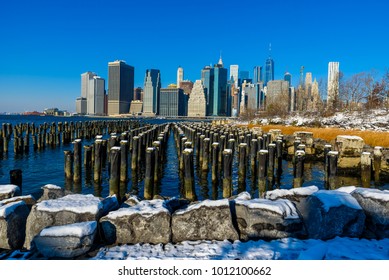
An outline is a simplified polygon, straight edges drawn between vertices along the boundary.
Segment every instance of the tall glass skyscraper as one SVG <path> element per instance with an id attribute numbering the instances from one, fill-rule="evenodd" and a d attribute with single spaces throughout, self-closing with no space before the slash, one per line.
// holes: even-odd
<path id="1" fill-rule="evenodd" d="M 213 110 L 212 115 L 215 116 L 227 116 L 227 85 L 228 73 L 227 69 L 223 67 L 223 65 L 222 58 L 220 58 L 218 63 L 214 67 L 214 83 L 213 88 L 214 86 Z"/>
<path id="2" fill-rule="evenodd" d="M 160 96 L 161 82 L 160 71 L 156 69 L 147 69 L 145 75 L 144 90 L 143 111 L 143 115 L 148 116 L 154 116 L 159 114 L 159 102 Z"/>
<path id="3" fill-rule="evenodd" d="M 274 80 L 274 63 L 273 59 L 269 56 L 267 60 L 266 59 L 265 70 L 264 86 L 266 86 L 268 82 Z"/>
<path id="4" fill-rule="evenodd" d="M 202 69 L 201 74 L 201 79 L 202 83 L 204 86 L 205 95 L 206 99 L 206 116 L 213 115 L 213 110 L 214 90 L 214 69 L 209 66 L 207 66 Z"/>
<path id="5" fill-rule="evenodd" d="M 292 85 L 292 76 L 289 72 L 285 72 L 284 77 L 284 81 L 287 81 L 289 83 L 289 87 L 293 86 Z"/>
<path id="6" fill-rule="evenodd" d="M 109 62 L 108 67 L 108 107 L 108 115 L 123 114 L 129 114 L 130 104 L 133 99 L 134 85 L 134 67 L 127 64 L 123 61 L 118 60 L 113 62 Z"/>
<path id="7" fill-rule="evenodd" d="M 262 82 L 262 66 L 254 66 L 254 76 L 253 83 L 258 83 Z"/>

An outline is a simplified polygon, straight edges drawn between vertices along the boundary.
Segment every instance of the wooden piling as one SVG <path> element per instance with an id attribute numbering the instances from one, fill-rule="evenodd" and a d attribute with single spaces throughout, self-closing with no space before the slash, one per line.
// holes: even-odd
<path id="1" fill-rule="evenodd" d="M 261 196 L 266 190 L 266 182 L 267 166 L 268 150 L 262 149 L 260 150 L 259 150 L 257 154 L 258 162 L 258 186 L 259 196 Z"/>
<path id="2" fill-rule="evenodd" d="M 274 176 L 275 164 L 276 148 L 276 144 L 272 143 L 268 145 L 268 166 L 267 170 L 268 170 L 267 174 L 269 178 L 273 178 Z"/>
<path id="3" fill-rule="evenodd" d="M 129 148 L 128 141 L 126 140 L 121 140 L 120 143 L 120 149 L 121 153 L 120 158 L 120 182 L 127 183 L 128 179 L 128 152 Z"/>
<path id="4" fill-rule="evenodd" d="M 81 141 L 80 139 L 76 139 L 73 143 L 73 147 L 74 163 L 73 181 L 77 183 L 80 182 L 81 182 L 81 171 L 82 165 L 81 167 L 82 162 L 82 158 L 81 154 L 82 150 Z"/>
<path id="5" fill-rule="evenodd" d="M 161 145 L 160 141 L 155 141 L 153 142 L 153 146 L 155 149 L 155 157 L 154 176 L 154 186 L 157 186 L 160 180 L 161 164 Z M 156 193 L 155 191 L 154 193 Z"/>
<path id="6" fill-rule="evenodd" d="M 109 195 L 116 195 L 119 200 L 120 200 L 120 191 L 119 193 L 120 187 L 120 170 L 121 152 L 121 148 L 116 146 L 115 146 L 113 147 L 112 147 L 109 154 L 110 160 L 109 159 L 110 165 L 110 169 L 109 190 Z"/>
<path id="7" fill-rule="evenodd" d="M 239 155 L 238 164 L 238 188 L 239 192 L 241 192 L 245 190 L 246 182 L 246 177 L 247 149 L 247 144 L 243 142 L 239 144 L 238 149 L 238 157 Z"/>
<path id="8" fill-rule="evenodd" d="M 204 138 L 203 143 L 203 153 L 202 151 L 203 157 L 202 166 L 201 170 L 204 172 L 207 172 L 209 169 L 209 151 L 210 139 L 208 138 Z"/>
<path id="9" fill-rule="evenodd" d="M 228 198 L 232 196 L 232 171 L 233 151 L 230 149 L 225 149 L 223 152 L 223 198 Z"/>
<path id="10" fill-rule="evenodd" d="M 84 165 L 86 170 L 89 170 L 91 168 L 92 164 L 92 147 L 90 146 L 84 146 Z"/>
<path id="11" fill-rule="evenodd" d="M 139 137 L 134 135 L 132 143 L 133 147 L 131 155 L 131 167 L 133 171 L 136 170 L 137 170 L 138 162 L 138 156 L 139 146 L 138 148 L 139 142 Z"/>
<path id="12" fill-rule="evenodd" d="M 254 138 L 255 139 L 251 139 L 250 159 L 251 174 L 255 179 L 256 162 L 257 158 L 258 146 L 258 140 Z"/>
<path id="13" fill-rule="evenodd" d="M 367 188 L 371 187 L 370 186 L 371 180 L 371 161 L 370 152 L 363 152 L 361 155 L 361 181 L 362 187 Z"/>
<path id="14" fill-rule="evenodd" d="M 10 171 L 10 184 L 12 184 L 18 186 L 20 190 L 20 196 L 22 193 L 22 170 L 20 169 L 15 169 Z"/>
<path id="15" fill-rule="evenodd" d="M 95 140 L 94 149 L 94 182 L 98 184 L 101 182 L 102 176 L 102 166 L 103 162 L 102 155 L 103 148 L 102 144 L 103 140 L 101 139 L 97 139 Z"/>
<path id="16" fill-rule="evenodd" d="M 193 153 L 193 149 L 187 148 L 183 150 L 184 171 L 184 192 L 185 198 L 191 201 L 197 200 L 196 199 L 194 180 L 194 170 Z"/>
<path id="17" fill-rule="evenodd" d="M 326 170 L 328 174 L 328 178 L 327 187 L 330 189 L 335 189 L 337 186 L 337 166 L 339 153 L 336 151 L 331 151 L 327 153 L 327 165 Z"/>
<path id="18" fill-rule="evenodd" d="M 73 180 L 73 152 L 71 151 L 64 151 L 64 158 L 65 162 L 64 167 L 65 178 L 68 182 L 69 181 Z"/>
<path id="19" fill-rule="evenodd" d="M 155 149 L 154 147 L 150 147 L 146 149 L 146 164 L 145 169 L 144 190 L 144 197 L 147 201 L 153 198 L 154 183 L 154 179 L 155 153 Z"/>
<path id="20" fill-rule="evenodd" d="M 300 150 L 297 150 L 295 153 L 295 158 L 293 172 L 294 178 L 293 183 L 293 187 L 295 188 L 302 187 L 303 182 L 304 170 L 305 152 Z"/>
<path id="21" fill-rule="evenodd" d="M 212 144 L 212 165 L 211 163 L 212 182 L 213 184 L 217 184 L 218 180 L 218 171 L 219 155 L 220 147 L 219 143 L 215 142 L 213 143 Z"/>
<path id="22" fill-rule="evenodd" d="M 378 183 L 379 185 L 380 181 L 380 175 L 381 169 L 382 155 L 383 157 L 382 151 L 382 147 L 378 146 L 374 147 L 373 157 L 374 169 L 374 180 L 376 184 Z"/>

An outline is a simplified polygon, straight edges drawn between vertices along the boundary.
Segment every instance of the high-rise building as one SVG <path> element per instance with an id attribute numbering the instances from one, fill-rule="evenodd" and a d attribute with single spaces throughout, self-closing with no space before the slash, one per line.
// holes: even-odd
<path id="1" fill-rule="evenodd" d="M 207 66 L 202 69 L 201 74 L 201 80 L 204 87 L 206 99 L 206 115 L 208 116 L 213 114 L 213 110 L 214 90 L 214 69 L 209 66 Z"/>
<path id="2" fill-rule="evenodd" d="M 180 67 L 182 66 L 178 67 L 177 72 L 177 88 L 181 88 L 181 82 L 183 81 L 184 77 L 184 71 L 182 67 Z"/>
<path id="3" fill-rule="evenodd" d="M 180 116 L 186 116 L 187 110 L 187 97 L 182 89 L 178 88 L 172 88 L 166 88 L 160 89 L 160 111 L 159 116 L 167 116 L 171 117 Z"/>
<path id="4" fill-rule="evenodd" d="M 289 91 L 289 84 L 287 81 L 281 80 L 274 80 L 268 82 L 266 96 L 266 110 L 275 110 L 281 112 L 279 113 L 284 113 L 288 112 L 290 106 L 288 105 L 290 104 L 289 97 L 290 96 Z"/>
<path id="5" fill-rule="evenodd" d="M 201 81 L 202 80 L 196 80 L 196 81 L 193 86 L 192 92 L 189 96 L 188 105 L 188 117 L 205 117 L 206 115 L 206 103 L 205 92 L 204 87 Z"/>
<path id="6" fill-rule="evenodd" d="M 246 80 L 250 79 L 250 75 L 249 71 L 243 70 L 239 72 L 239 78 L 241 82 L 242 84 L 244 80 Z"/>
<path id="7" fill-rule="evenodd" d="M 265 72 L 264 85 L 267 86 L 267 83 L 270 81 L 274 80 L 274 63 L 273 59 L 269 56 L 267 60 L 266 59 L 265 68 Z"/>
<path id="8" fill-rule="evenodd" d="M 258 83 L 262 82 L 262 66 L 254 66 L 254 74 L 253 83 Z"/>
<path id="9" fill-rule="evenodd" d="M 143 89 L 140 87 L 138 87 L 134 89 L 134 96 L 133 100 L 136 100 L 143 101 Z"/>
<path id="10" fill-rule="evenodd" d="M 105 115 L 104 110 L 105 88 L 105 80 L 99 76 L 95 76 L 89 80 L 88 92 L 87 101 L 87 114 L 92 115 Z"/>
<path id="11" fill-rule="evenodd" d="M 133 99 L 134 87 L 134 67 L 126 64 L 125 61 L 117 60 L 113 62 L 109 62 L 108 67 L 108 107 L 108 115 L 125 114 L 129 113 L 130 104 Z"/>
<path id="12" fill-rule="evenodd" d="M 227 70 L 223 65 L 222 58 L 220 57 L 219 61 L 214 67 L 214 77 L 213 92 L 214 94 L 212 116 L 227 116 L 228 114 L 227 105 L 228 101 L 227 88 L 227 79 L 228 75 Z"/>
<path id="13" fill-rule="evenodd" d="M 87 98 L 88 96 L 88 94 L 89 80 L 93 78 L 96 74 L 90 71 L 89 71 L 82 74 L 81 75 L 81 97 L 83 98 Z"/>
<path id="14" fill-rule="evenodd" d="M 186 80 L 184 80 L 180 82 L 180 88 L 182 88 L 183 89 L 185 94 L 188 95 L 191 93 L 193 86 L 194 85 L 192 81 Z"/>
<path id="15" fill-rule="evenodd" d="M 336 106 L 336 100 L 338 99 L 339 89 L 339 62 L 329 62 L 328 67 L 328 74 L 327 95 L 327 108 L 330 109 L 334 109 Z"/>
<path id="16" fill-rule="evenodd" d="M 238 87 L 239 71 L 239 66 L 237 65 L 230 65 L 230 80 L 233 80 L 236 88 L 237 87 Z"/>
<path id="17" fill-rule="evenodd" d="M 154 116 L 159 114 L 159 109 L 160 101 L 159 103 L 161 84 L 161 80 L 160 71 L 156 69 L 147 69 L 145 75 L 144 90 L 143 111 L 143 115 L 148 116 Z"/>
<path id="18" fill-rule="evenodd" d="M 76 100 L 76 113 L 82 115 L 88 114 L 87 113 L 87 99 L 83 97 L 78 97 Z"/>
<path id="19" fill-rule="evenodd" d="M 289 83 L 289 87 L 292 87 L 292 76 L 289 72 L 285 72 L 284 77 L 284 81 L 287 81 Z"/>

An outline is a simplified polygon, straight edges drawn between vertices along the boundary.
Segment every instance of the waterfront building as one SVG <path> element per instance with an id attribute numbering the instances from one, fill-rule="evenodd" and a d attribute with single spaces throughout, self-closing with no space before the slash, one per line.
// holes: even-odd
<path id="1" fill-rule="evenodd" d="M 84 72 L 86 73 L 81 74 L 81 97 L 87 99 L 89 94 L 88 91 L 90 78 L 91 80 L 96 74 L 90 71 Z"/>
<path id="2" fill-rule="evenodd" d="M 105 80 L 99 76 L 95 76 L 89 80 L 88 92 L 87 99 L 87 114 L 92 115 L 105 115 L 104 109 L 105 91 Z"/>
<path id="3" fill-rule="evenodd" d="M 108 63 L 108 115 L 126 114 L 129 113 L 130 104 L 133 99 L 134 87 L 134 67 L 127 64 L 121 60 L 116 60 L 116 61 Z"/>
<path id="4" fill-rule="evenodd" d="M 196 81 L 193 86 L 191 93 L 189 96 L 188 105 L 188 117 L 205 117 L 206 115 L 206 105 L 205 90 L 201 80 L 196 80 Z"/>
<path id="5" fill-rule="evenodd" d="M 339 62 L 329 62 L 328 67 L 328 73 L 327 94 L 327 109 L 335 109 L 336 105 L 336 102 L 338 98 L 339 92 Z"/>
<path id="6" fill-rule="evenodd" d="M 87 99 L 83 97 L 78 97 L 76 100 L 76 113 L 82 115 L 88 114 L 87 113 Z"/>
<path id="7" fill-rule="evenodd" d="M 174 117 L 179 116 L 186 116 L 187 112 L 187 108 L 188 104 L 187 97 L 182 89 L 176 88 L 170 87 L 172 88 L 166 88 L 160 89 L 160 100 L 159 109 L 160 107 L 159 115 L 162 116 Z"/>
<path id="8" fill-rule="evenodd" d="M 139 100 L 134 100 L 131 102 L 130 111 L 129 113 L 133 115 L 140 115 L 142 114 L 143 106 L 143 102 Z"/>
<path id="9" fill-rule="evenodd" d="M 160 71 L 156 69 L 147 69 L 146 71 L 144 84 L 144 88 L 143 111 L 143 115 L 148 116 L 154 116 L 159 114 L 160 96 L 161 84 L 161 80 Z"/>
<path id="10" fill-rule="evenodd" d="M 183 81 L 184 77 L 184 71 L 182 67 L 180 67 L 182 66 L 178 67 L 177 72 L 177 88 L 181 88 L 181 82 Z"/>

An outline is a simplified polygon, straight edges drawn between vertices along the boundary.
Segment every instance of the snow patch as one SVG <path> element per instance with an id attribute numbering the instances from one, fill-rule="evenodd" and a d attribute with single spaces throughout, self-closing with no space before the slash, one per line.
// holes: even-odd
<path id="1" fill-rule="evenodd" d="M 1 202 L 0 200 L 0 206 L 6 204 L 8 204 L 12 202 L 15 202 L 23 200 L 35 200 L 32 195 L 26 195 L 24 196 L 18 196 L 2 200 Z"/>
<path id="2" fill-rule="evenodd" d="M 79 237 L 79 238 L 93 234 L 96 230 L 97 226 L 97 222 L 95 221 L 87 221 L 89 222 L 84 222 L 65 225 L 48 227 L 42 230 L 39 235 L 42 236 L 50 236 L 59 237 L 72 236 Z"/>
<path id="3" fill-rule="evenodd" d="M 341 187 L 335 190 L 338 191 L 348 193 L 350 194 L 357 189 L 355 186 L 344 186 L 346 187 Z"/>
<path id="4" fill-rule="evenodd" d="M 53 184 L 47 184 L 41 188 L 44 189 L 57 189 L 55 190 L 60 189 L 62 188 L 58 186 Z"/>
<path id="5" fill-rule="evenodd" d="M 174 213 L 177 215 L 185 214 L 185 213 L 198 209 L 202 207 L 220 207 L 225 206 L 229 207 L 229 203 L 228 199 L 222 199 L 220 200 L 205 200 L 201 202 L 196 204 L 192 204 L 187 207 L 188 208 L 178 210 Z"/>
<path id="6" fill-rule="evenodd" d="M 87 213 L 96 214 L 104 207 L 100 199 L 90 194 L 86 195 L 76 194 L 71 194 L 58 199 L 50 200 L 46 200 L 36 204 L 37 210 L 42 211 L 53 212 L 64 211 L 68 211 L 76 213 Z"/>
<path id="7" fill-rule="evenodd" d="M 119 218 L 125 216 L 129 216 L 133 215 L 138 214 L 142 216 L 149 217 L 153 215 L 156 215 L 160 213 L 166 213 L 170 214 L 169 210 L 167 209 L 166 204 L 164 200 L 156 199 L 154 200 L 149 200 L 151 201 L 145 200 L 140 202 L 136 205 L 128 208 L 121 208 L 115 211 L 112 211 L 106 216 L 110 219 L 114 219 Z"/>
<path id="8" fill-rule="evenodd" d="M 354 191 L 359 194 L 365 198 L 370 198 L 383 201 L 389 201 L 389 191 L 387 190 L 369 189 L 362 188 L 358 188 Z"/>
<path id="9" fill-rule="evenodd" d="M 274 200 L 278 199 L 279 197 L 292 196 L 298 195 L 299 196 L 308 196 L 318 191 L 320 189 L 316 186 L 311 186 L 307 187 L 304 187 L 288 189 L 278 189 L 266 192 L 265 194 L 265 198 L 267 199 Z"/>
<path id="10" fill-rule="evenodd" d="M 319 191 L 314 193 L 313 196 L 316 196 L 323 204 L 323 208 L 328 212 L 331 208 L 335 207 L 339 207 L 343 205 L 353 209 L 362 210 L 362 209 L 357 200 L 348 193 L 339 191 L 333 191 L 321 190 Z"/>
<path id="11" fill-rule="evenodd" d="M 24 204 L 25 206 L 25 202 L 23 201 L 17 201 L 19 202 L 15 202 L 3 205 L 4 206 L 0 206 L 0 218 L 7 218 L 7 216 L 14 212 L 15 209 L 20 206 Z"/>
<path id="12" fill-rule="evenodd" d="M 4 194 L 5 193 L 14 193 L 18 191 L 19 191 L 19 187 L 15 185 L 9 184 L 7 185 L 0 185 L 0 193 Z"/>
<path id="13" fill-rule="evenodd" d="M 265 209 L 270 211 L 275 212 L 283 216 L 284 218 L 289 219 L 296 219 L 300 218 L 295 207 L 291 201 L 284 199 L 275 200 L 261 199 L 253 199 L 251 200 L 240 200 L 236 201 L 237 206 L 238 205 L 243 205 L 249 208 L 254 209 Z"/>
<path id="14" fill-rule="evenodd" d="M 251 199 L 251 195 L 247 192 L 241 192 L 241 194 L 240 192 L 234 200 L 249 200 Z"/>

